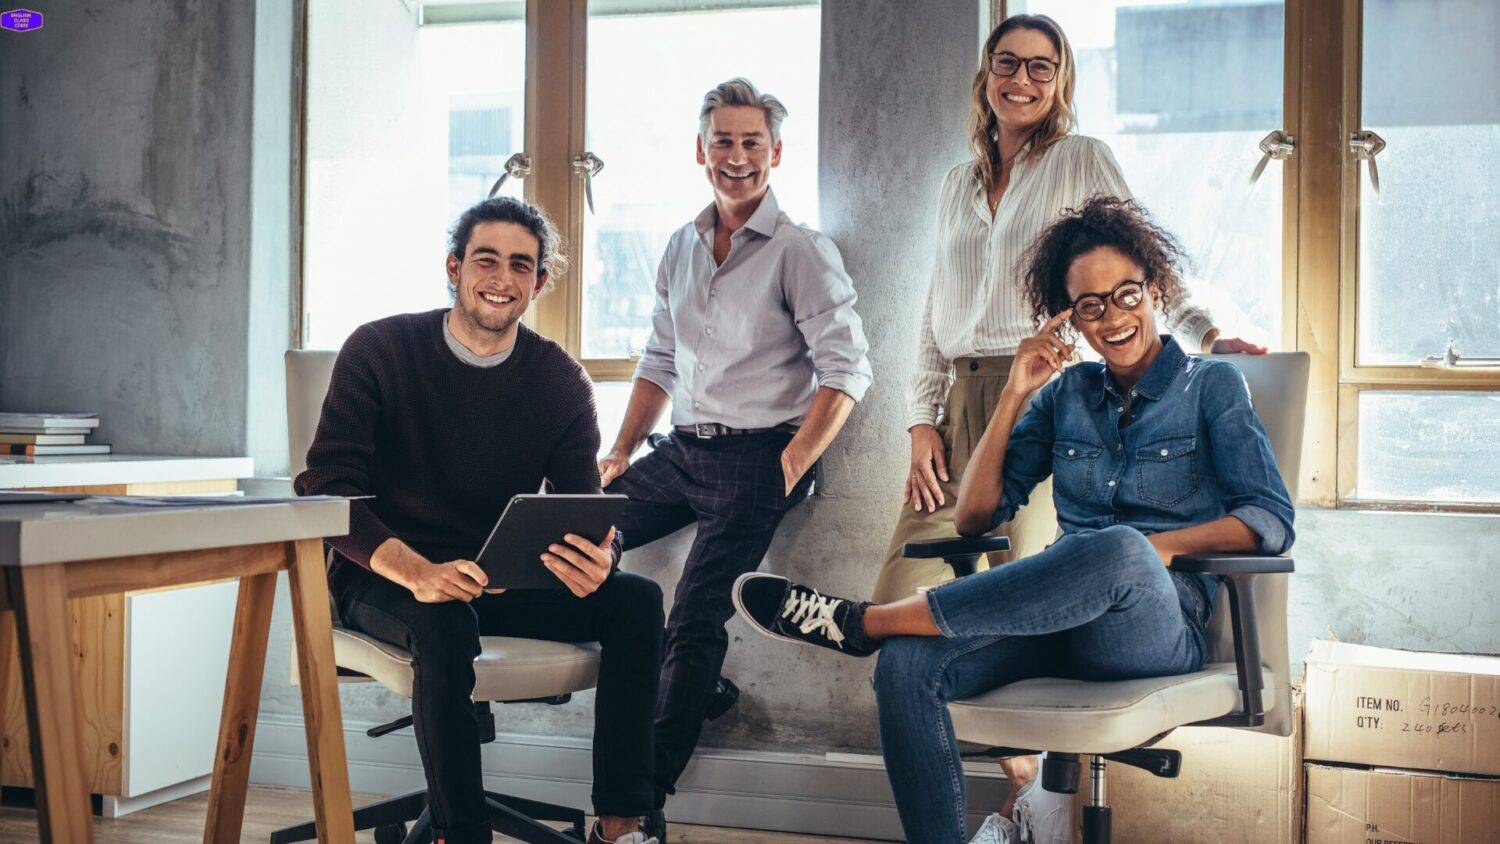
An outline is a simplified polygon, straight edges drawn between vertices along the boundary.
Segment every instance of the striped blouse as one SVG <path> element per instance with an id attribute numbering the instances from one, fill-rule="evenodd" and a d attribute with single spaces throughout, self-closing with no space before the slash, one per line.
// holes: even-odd
<path id="1" fill-rule="evenodd" d="M 1009 183 L 992 218 L 983 188 L 968 161 L 949 170 L 940 193 L 934 267 L 922 322 L 915 376 L 910 394 L 908 425 L 935 424 L 953 378 L 953 359 L 1014 354 L 1021 340 L 1035 333 L 1036 327 L 1024 300 L 1022 254 L 1049 222 L 1095 195 L 1132 196 L 1107 145 L 1094 138 L 1072 135 L 1055 143 L 1037 158 L 1022 154 L 1015 160 Z M 1186 292 L 1166 315 L 1166 324 L 1196 350 L 1213 325 L 1208 312 L 1187 304 Z"/>

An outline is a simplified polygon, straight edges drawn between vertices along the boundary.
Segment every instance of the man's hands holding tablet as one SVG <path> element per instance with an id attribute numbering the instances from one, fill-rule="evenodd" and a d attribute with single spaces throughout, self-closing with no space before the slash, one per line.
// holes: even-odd
<path id="1" fill-rule="evenodd" d="M 489 578 L 478 563 L 464 559 L 434 564 L 398 539 L 392 538 L 381 544 L 371 559 L 371 570 L 408 589 L 420 603 L 440 603 L 455 600 L 468 602 L 483 594 L 500 594 L 504 588 L 486 589 Z M 611 528 L 600 546 L 574 534 L 566 534 L 563 542 L 550 544 L 540 561 L 577 597 L 586 597 L 598 589 L 613 570 L 612 546 L 616 529 Z"/>
<path id="2" fill-rule="evenodd" d="M 611 549 L 616 532 L 612 526 L 600 546 L 574 534 L 564 535 L 565 544 L 555 543 L 549 546 L 548 552 L 541 555 L 542 562 L 574 595 L 581 598 L 590 595 L 599 588 L 612 571 L 613 561 Z"/>
<path id="3" fill-rule="evenodd" d="M 456 560 L 435 565 L 394 536 L 382 543 L 371 558 L 370 570 L 408 589 L 420 603 L 439 603 L 454 600 L 469 601 L 486 591 L 498 592 L 504 590 L 484 590 L 489 578 L 477 563 L 469 560 Z"/>

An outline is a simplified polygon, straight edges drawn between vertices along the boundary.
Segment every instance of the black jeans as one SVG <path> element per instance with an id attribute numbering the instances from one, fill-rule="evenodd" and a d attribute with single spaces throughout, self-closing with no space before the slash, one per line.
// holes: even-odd
<path id="1" fill-rule="evenodd" d="M 666 626 L 666 643 L 656 715 L 655 762 L 658 807 L 664 804 L 697 746 L 706 712 L 728 648 L 727 622 L 734 612 L 730 589 L 741 574 L 758 569 L 784 515 L 807 496 L 815 474 L 810 470 L 787 496 L 779 458 L 793 434 L 779 431 L 702 440 L 676 432 L 612 483 L 607 491 L 631 497 L 618 523 L 627 550 L 647 544 L 696 522 L 697 534 L 686 559 Z"/>
<path id="2" fill-rule="evenodd" d="M 616 571 L 593 595 L 580 599 L 563 590 L 529 590 L 482 596 L 471 602 L 421 603 L 405 588 L 363 569 L 335 599 L 343 625 L 408 650 L 413 658 L 412 713 L 417 742 L 427 780 L 434 832 L 451 843 L 492 840 L 481 774 L 479 725 L 472 701 L 475 678 L 473 660 L 480 653 L 479 636 L 486 635 L 601 644 L 601 661 L 595 705 L 593 804 L 597 815 L 627 817 L 648 813 L 654 801 L 652 714 L 656 698 L 662 645 L 662 591 L 654 581 L 638 575 Z"/>

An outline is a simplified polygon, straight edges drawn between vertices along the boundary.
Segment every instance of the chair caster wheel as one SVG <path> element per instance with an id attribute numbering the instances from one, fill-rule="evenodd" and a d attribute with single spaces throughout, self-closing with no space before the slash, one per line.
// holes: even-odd
<path id="1" fill-rule="evenodd" d="M 402 823 L 379 825 L 374 830 L 374 840 L 376 844 L 403 844 L 407 835 L 407 826 Z"/>

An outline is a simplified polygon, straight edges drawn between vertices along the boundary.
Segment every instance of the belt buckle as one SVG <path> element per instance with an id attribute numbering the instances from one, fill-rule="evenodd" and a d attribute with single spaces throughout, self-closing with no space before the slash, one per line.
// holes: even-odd
<path id="1" fill-rule="evenodd" d="M 711 439 L 715 434 L 715 425 L 712 423 L 694 423 L 693 428 L 695 437 L 699 439 Z"/>

